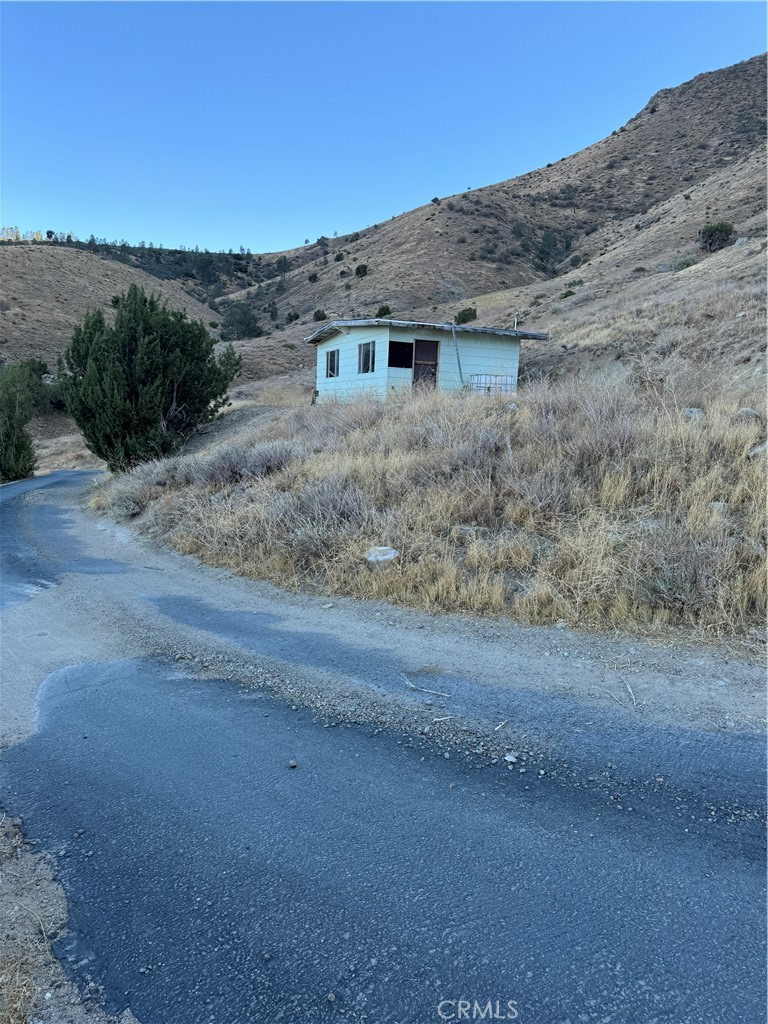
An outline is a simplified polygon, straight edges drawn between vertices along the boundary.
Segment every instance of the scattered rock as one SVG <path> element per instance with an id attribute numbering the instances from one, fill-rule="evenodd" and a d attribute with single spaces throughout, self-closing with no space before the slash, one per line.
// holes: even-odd
<path id="1" fill-rule="evenodd" d="M 741 311 L 735 315 L 734 319 L 740 319 L 744 318 L 748 315 L 745 311 Z"/>
<path id="2" fill-rule="evenodd" d="M 741 420 L 748 420 L 761 419 L 761 414 L 757 411 L 749 407 L 743 407 L 738 410 L 735 416 L 736 419 Z"/>
<path id="3" fill-rule="evenodd" d="M 297 768 L 297 763 L 295 760 L 291 760 L 288 764 L 289 769 L 293 769 Z"/>
<path id="4" fill-rule="evenodd" d="M 369 565 L 375 568 L 391 563 L 400 556 L 400 552 L 396 549 L 386 546 L 379 546 L 369 549 L 366 553 L 365 558 Z"/>
<path id="5" fill-rule="evenodd" d="M 750 460 L 756 459 L 765 454 L 768 446 L 768 441 L 765 440 L 756 445 L 749 451 L 748 456 Z"/>
<path id="6" fill-rule="evenodd" d="M 328 610 L 333 608 L 334 607 L 334 603 L 330 602 L 325 604 L 321 607 L 325 610 Z"/>
<path id="7" fill-rule="evenodd" d="M 704 418 L 705 414 L 703 409 L 696 407 L 687 407 L 682 410 L 684 417 L 685 415 L 688 419 L 697 420 Z"/>
<path id="8" fill-rule="evenodd" d="M 505 761 L 512 764 L 517 763 L 518 757 L 519 756 L 517 752 L 511 752 L 504 756 Z"/>

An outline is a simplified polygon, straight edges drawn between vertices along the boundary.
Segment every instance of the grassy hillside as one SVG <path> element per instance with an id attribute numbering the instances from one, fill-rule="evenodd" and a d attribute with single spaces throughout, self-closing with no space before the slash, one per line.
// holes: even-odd
<path id="1" fill-rule="evenodd" d="M 242 574 L 292 588 L 381 599 L 437 610 L 506 614 L 523 621 L 652 632 L 683 626 L 705 637 L 758 634 L 765 615 L 764 414 L 740 405 L 760 396 L 721 390 L 716 373 L 677 359 L 667 359 L 663 382 L 638 367 L 559 383 L 541 381 L 522 388 L 516 403 L 436 393 L 402 397 L 385 405 L 371 401 L 286 411 L 249 427 L 202 452 L 145 465 L 100 487 L 94 505 L 119 519 L 139 518 L 140 527 L 181 550 Z M 376 572 L 365 563 L 367 548 L 391 544 L 401 553 L 396 563 Z"/>
<path id="2" fill-rule="evenodd" d="M 11 292 L 3 317 L 4 357 L 11 360 L 33 352 L 44 358 L 66 342 L 71 325 L 89 302 L 102 303 L 129 280 L 140 281 L 207 322 L 220 322 L 233 302 L 246 302 L 267 338 L 241 340 L 249 380 L 299 369 L 307 356 L 299 344 L 314 326 L 313 313 L 321 309 L 329 316 L 373 316 L 381 304 L 389 305 L 393 315 L 451 319 L 458 308 L 479 297 L 483 323 L 505 326 L 517 308 L 535 308 L 530 317 L 542 327 L 564 327 L 591 287 L 609 298 L 636 284 L 631 274 L 667 273 L 685 253 L 695 252 L 697 231 L 709 220 L 731 219 L 743 234 L 751 235 L 764 208 L 765 154 L 765 59 L 764 55 L 654 95 L 642 111 L 604 140 L 554 164 L 518 178 L 431 203 L 345 237 L 321 239 L 284 253 L 211 254 L 99 245 L 85 251 L 47 244 L 0 246 L 0 268 Z M 581 293 L 561 312 L 552 300 L 581 280 Z"/>
<path id="3" fill-rule="evenodd" d="M 662 362 L 671 356 L 716 366 L 720 389 L 759 389 L 765 373 L 765 59 L 764 55 L 657 94 L 636 117 L 603 141 L 534 173 L 424 206 L 343 238 L 326 238 L 284 253 L 193 253 L 90 243 L 82 249 L 54 243 L 0 245 L 0 270 L 4 284 L 0 357 L 8 362 L 34 355 L 51 363 L 69 340 L 73 324 L 92 306 L 109 307 L 112 295 L 134 282 L 161 294 L 218 333 L 230 310 L 247 307 L 258 319 L 260 336 L 236 339 L 244 373 L 233 390 L 234 404 L 224 421 L 192 446 L 218 435 L 229 436 L 269 408 L 308 403 L 313 388 L 314 352 L 303 341 L 317 326 L 312 314 L 370 316 L 385 302 L 394 315 L 449 322 L 468 303 L 478 308 L 478 325 L 509 327 L 515 322 L 550 333 L 549 342 L 526 342 L 522 354 L 522 378 L 588 378 L 597 371 L 645 364 L 664 377 Z M 86 457 L 71 424 L 62 417 L 34 425 L 44 468 L 85 462 Z M 704 224 L 725 219 L 736 225 L 736 243 L 713 255 L 700 251 L 696 237 Z"/>
<path id="4" fill-rule="evenodd" d="M 127 289 L 133 283 L 162 295 L 173 308 L 185 310 L 193 319 L 201 319 L 207 324 L 214 318 L 212 312 L 190 296 L 178 281 L 161 281 L 135 268 L 120 264 L 89 251 L 54 245 L 21 243 L 0 245 L 0 279 L 2 286 L 0 297 L 0 358 L 6 363 L 34 357 L 55 365 L 57 355 L 69 344 L 73 328 L 88 309 L 100 308 L 112 310 L 111 300 L 114 295 Z"/>
<path id="5" fill-rule="evenodd" d="M 681 628 L 705 637 L 757 637 L 765 620 L 765 457 L 765 59 L 761 57 L 658 94 L 628 124 L 594 146 L 526 176 L 435 202 L 345 238 L 323 239 L 283 254 L 192 254 L 32 245 L 0 248 L 15 300 L 4 352 L 47 357 L 91 300 L 103 305 L 131 278 L 162 291 L 202 320 L 226 325 L 231 310 L 248 309 L 259 320 L 258 336 L 236 339 L 245 369 L 226 417 L 190 442 L 184 454 L 106 481 L 95 497 L 96 506 L 214 564 L 289 587 L 383 599 L 431 608 L 509 615 L 524 621 L 650 632 Z M 467 303 L 477 307 L 479 325 L 528 327 L 549 332 L 549 341 L 524 343 L 520 391 L 514 404 L 468 396 L 409 395 L 387 404 L 309 407 L 315 355 L 302 341 L 320 322 L 312 314 L 373 316 L 384 302 L 395 316 L 447 322 Z M 736 226 L 734 243 L 712 254 L 699 248 L 698 233 L 704 225 L 724 219 Z M 65 464 L 72 443 L 39 422 L 47 469 Z M 363 557 L 368 546 L 393 544 L 402 554 L 389 569 L 373 573 Z M 35 333 L 18 313 L 33 313 L 49 330 Z"/>

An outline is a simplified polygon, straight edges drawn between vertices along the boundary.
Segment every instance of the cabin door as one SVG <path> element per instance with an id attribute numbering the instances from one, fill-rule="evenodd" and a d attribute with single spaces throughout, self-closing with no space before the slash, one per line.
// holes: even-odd
<path id="1" fill-rule="evenodd" d="M 416 340 L 414 354 L 413 381 L 414 386 L 430 387 L 435 388 L 437 383 L 439 342 L 433 341 Z"/>

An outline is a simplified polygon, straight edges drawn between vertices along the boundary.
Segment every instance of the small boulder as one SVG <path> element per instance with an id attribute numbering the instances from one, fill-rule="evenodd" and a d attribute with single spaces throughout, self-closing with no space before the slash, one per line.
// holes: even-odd
<path id="1" fill-rule="evenodd" d="M 749 407 L 744 407 L 739 409 L 735 415 L 735 418 L 739 420 L 753 420 L 761 418 L 761 414 L 757 411 Z"/>
<path id="2" fill-rule="evenodd" d="M 400 556 L 400 552 L 396 549 L 386 546 L 377 546 L 368 550 L 365 555 L 365 559 L 371 567 L 377 568 L 381 566 L 386 565 L 394 561 Z"/>
<path id="3" fill-rule="evenodd" d="M 765 454 L 768 448 L 768 441 L 765 440 L 756 445 L 748 452 L 748 457 L 751 461 L 758 458 Z"/>
<path id="4" fill-rule="evenodd" d="M 698 420 L 704 418 L 705 415 L 704 410 L 698 407 L 687 407 L 682 410 L 684 417 L 693 420 Z"/>

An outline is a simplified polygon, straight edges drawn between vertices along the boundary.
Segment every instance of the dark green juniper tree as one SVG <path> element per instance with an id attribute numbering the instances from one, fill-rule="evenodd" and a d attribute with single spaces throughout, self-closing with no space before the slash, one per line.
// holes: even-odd
<path id="1" fill-rule="evenodd" d="M 126 292 L 112 299 L 116 312 L 114 326 L 107 324 L 101 310 L 88 312 L 59 363 L 59 382 L 69 411 L 77 423 L 90 450 L 106 461 L 111 471 L 119 471 L 175 451 L 195 429 L 215 418 L 227 401 L 227 389 L 240 369 L 240 360 L 230 344 L 218 357 L 214 354 L 214 342 L 201 322 L 189 320 L 184 312 L 171 310 L 155 296 L 148 296 L 134 284 Z"/>
<path id="2" fill-rule="evenodd" d="M 26 428 L 33 414 L 32 392 L 29 367 L 24 364 L 3 367 L 0 371 L 0 482 L 22 479 L 31 475 L 36 465 L 36 461 L 32 439 Z"/>

